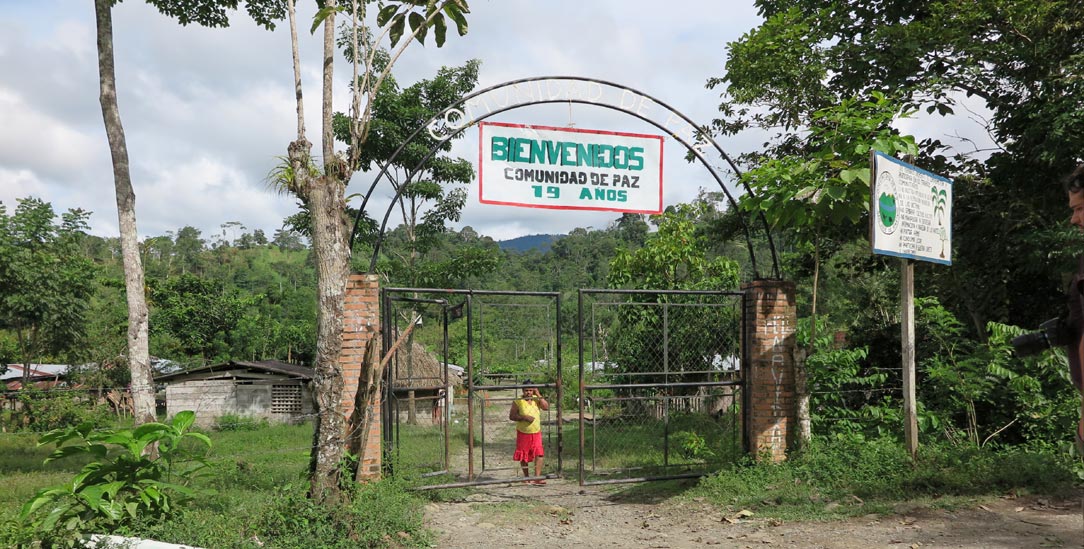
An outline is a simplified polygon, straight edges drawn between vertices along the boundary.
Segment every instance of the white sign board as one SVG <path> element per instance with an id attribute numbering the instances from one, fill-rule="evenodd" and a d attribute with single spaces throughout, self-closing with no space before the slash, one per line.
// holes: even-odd
<path id="1" fill-rule="evenodd" d="M 551 209 L 588 210 L 656 214 L 662 211 L 663 136 L 658 136 L 591 130 L 484 122 L 479 125 L 479 189 L 480 203 Z"/>
<path id="2" fill-rule="evenodd" d="M 871 202 L 871 241 L 874 253 L 951 265 L 952 181 L 936 175 L 879 152 L 873 152 L 872 157 Z"/>

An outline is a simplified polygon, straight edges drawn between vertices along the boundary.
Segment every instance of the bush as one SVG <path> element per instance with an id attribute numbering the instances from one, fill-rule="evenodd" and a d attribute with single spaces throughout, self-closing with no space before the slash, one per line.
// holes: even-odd
<path id="1" fill-rule="evenodd" d="M 167 542 L 217 548 L 338 549 L 415 546 L 428 546 L 432 536 L 424 529 L 422 519 L 423 500 L 409 492 L 405 483 L 395 479 L 386 479 L 348 489 L 348 501 L 331 509 L 321 507 L 306 497 L 306 485 L 287 485 L 278 487 L 269 497 L 259 502 L 217 501 L 209 508 L 196 509 L 193 505 L 158 522 L 146 521 L 125 533 Z"/>
<path id="2" fill-rule="evenodd" d="M 195 419 L 194 413 L 188 411 L 177 413 L 171 424 L 145 423 L 134 429 L 95 429 L 89 422 L 74 428 L 54 430 L 41 437 L 38 446 L 56 443 L 56 449 L 45 462 L 75 456 L 91 456 L 97 459 L 85 465 L 71 481 L 63 485 L 42 490 L 22 507 L 20 517 L 27 529 L 39 535 L 45 544 L 72 544 L 83 534 L 93 529 L 102 529 L 108 532 L 142 517 L 159 518 L 171 512 L 178 503 L 196 493 L 187 485 L 205 465 L 201 453 L 193 453 L 185 441 L 194 440 L 209 449 L 212 442 L 204 435 L 187 431 Z"/>
<path id="3" fill-rule="evenodd" d="M 60 390 L 42 390 L 31 387 L 17 392 L 16 398 L 21 405 L 21 409 L 13 412 L 5 418 L 5 423 L 11 430 L 28 430 L 42 433 L 56 429 L 62 429 L 88 423 L 95 428 L 104 427 L 116 419 L 109 406 L 97 403 L 92 396 L 83 392 Z"/>
<path id="4" fill-rule="evenodd" d="M 1000 495 L 1010 492 L 1020 492 L 1061 496 L 1072 489 L 1075 479 L 1071 456 L 1051 449 L 1008 448 L 1000 449 L 940 444 L 922 446 L 914 464 L 901 443 L 890 439 L 863 440 L 859 437 L 841 437 L 836 439 L 815 439 L 804 451 L 796 453 L 786 462 L 778 463 L 746 461 L 732 468 L 702 479 L 695 492 L 720 505 L 764 510 L 782 506 L 765 514 L 786 516 L 823 514 L 825 505 L 832 502 L 842 503 L 832 514 L 863 514 L 877 511 L 887 504 L 926 497 Z"/>
<path id="5" fill-rule="evenodd" d="M 256 416 L 232 414 L 225 414 L 215 418 L 214 430 L 222 432 L 227 431 L 254 431 L 268 428 L 270 424 L 267 418 Z"/>

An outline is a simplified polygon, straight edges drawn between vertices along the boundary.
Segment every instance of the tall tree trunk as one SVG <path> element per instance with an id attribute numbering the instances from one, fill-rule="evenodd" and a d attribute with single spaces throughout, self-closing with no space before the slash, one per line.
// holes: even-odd
<path id="1" fill-rule="evenodd" d="M 112 0 L 95 0 L 98 58 L 100 81 L 100 102 L 112 159 L 119 222 L 120 240 L 125 278 L 128 313 L 128 360 L 131 373 L 131 385 L 135 423 L 139 424 L 155 420 L 154 388 L 149 360 L 148 325 L 148 310 L 144 292 L 144 275 L 139 253 L 135 208 L 135 194 L 131 183 L 125 137 L 120 117 L 116 92 L 111 15 Z"/>
<path id="2" fill-rule="evenodd" d="M 798 441 L 800 446 L 805 446 L 811 439 L 811 423 L 810 394 L 808 384 L 808 372 L 806 368 L 806 358 L 815 352 L 817 329 L 817 309 L 820 261 L 819 250 L 819 235 L 815 235 L 814 240 L 814 267 L 812 297 L 811 322 L 810 344 L 808 349 L 800 350 L 795 358 L 795 390 L 797 399 Z"/>
<path id="3" fill-rule="evenodd" d="M 339 467 L 344 447 L 344 419 L 341 412 L 344 383 L 339 359 L 342 346 L 343 316 L 348 265 L 344 191 L 342 182 L 336 176 L 324 176 L 314 179 L 308 193 L 312 224 L 313 249 L 316 258 L 318 293 L 318 327 L 314 382 L 314 392 L 318 413 L 314 436 L 314 446 L 310 495 L 317 501 L 328 505 L 339 500 Z"/>
<path id="4" fill-rule="evenodd" d="M 317 412 L 311 468 L 310 496 L 319 503 L 329 506 L 340 501 L 340 465 L 345 443 L 345 422 L 342 414 L 343 376 L 339 361 L 342 344 L 345 287 L 349 269 L 348 220 L 345 214 L 345 169 L 335 153 L 332 120 L 333 69 L 335 49 L 335 22 L 333 13 L 324 20 L 324 47 L 322 105 L 322 144 L 324 175 L 317 177 L 303 176 L 307 184 L 299 187 L 311 213 L 313 249 L 316 260 L 318 293 L 317 342 L 314 382 L 314 394 Z M 327 1 L 325 6 L 333 8 L 337 2 Z M 301 175 L 295 162 L 295 176 Z"/>

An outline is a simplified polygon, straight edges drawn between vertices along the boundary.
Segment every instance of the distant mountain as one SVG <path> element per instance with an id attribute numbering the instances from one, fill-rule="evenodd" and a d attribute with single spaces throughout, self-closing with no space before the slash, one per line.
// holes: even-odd
<path id="1" fill-rule="evenodd" d="M 519 252 L 524 252 L 533 249 L 537 249 L 543 252 L 548 251 L 553 243 L 565 235 L 549 234 L 537 234 L 533 235 L 528 235 L 508 240 L 498 241 L 499 247 L 503 250 L 511 250 Z"/>

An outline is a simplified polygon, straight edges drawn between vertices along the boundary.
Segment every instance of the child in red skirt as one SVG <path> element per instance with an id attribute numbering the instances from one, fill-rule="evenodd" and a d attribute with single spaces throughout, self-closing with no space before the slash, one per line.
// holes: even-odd
<path id="1" fill-rule="evenodd" d="M 516 422 L 517 438 L 513 459 L 520 462 L 524 476 L 529 477 L 529 463 L 534 461 L 535 477 L 542 477 L 543 458 L 544 454 L 540 420 L 540 412 L 549 410 L 549 404 L 536 388 L 524 388 L 522 398 L 513 401 L 509 414 L 509 420 Z M 544 480 L 530 481 L 534 484 L 545 484 Z M 532 384 L 531 380 L 525 379 L 523 384 Z"/>

